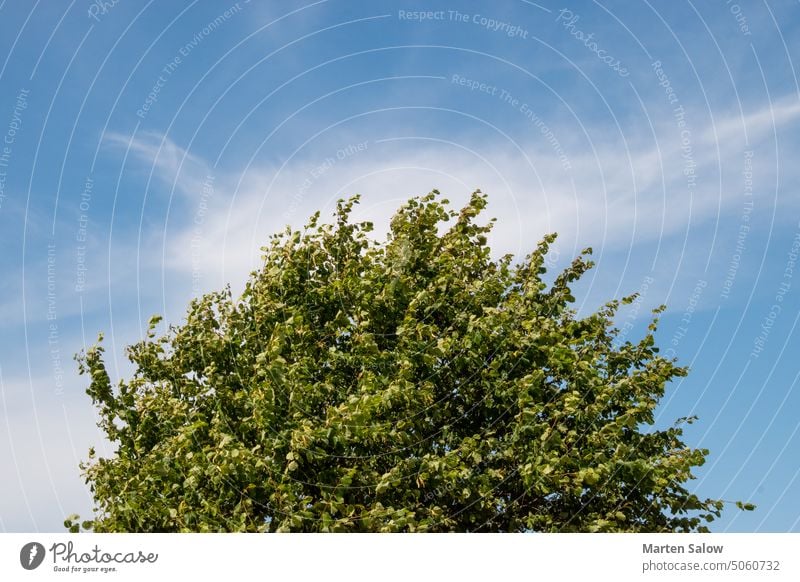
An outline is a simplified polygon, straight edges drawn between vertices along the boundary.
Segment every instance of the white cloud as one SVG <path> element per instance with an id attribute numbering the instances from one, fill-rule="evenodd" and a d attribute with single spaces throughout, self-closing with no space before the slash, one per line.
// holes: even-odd
<path id="1" fill-rule="evenodd" d="M 719 212 L 740 212 L 742 185 L 743 149 L 755 147 L 757 139 L 767 139 L 773 122 L 786 125 L 800 116 L 800 106 L 788 99 L 744 115 L 718 118 L 714 127 L 692 127 L 690 153 L 682 148 L 680 130 L 671 118 L 650 129 L 640 128 L 625 133 L 625 142 L 609 140 L 600 128 L 588 129 L 589 135 L 604 136 L 593 143 L 569 144 L 570 171 L 564 170 L 549 143 L 536 131 L 530 141 L 519 145 L 507 142 L 468 143 L 409 137 L 403 139 L 370 141 L 360 150 L 345 147 L 361 141 L 345 135 L 335 147 L 319 144 L 279 166 L 247 168 L 241 175 L 215 175 L 212 194 L 203 196 L 203 180 L 211 173 L 201 159 L 191 155 L 165 137 L 150 133 L 131 139 L 112 133 L 108 138 L 112 143 L 123 144 L 139 159 L 155 167 L 157 176 L 167 185 L 188 195 L 186 215 L 159 242 L 165 246 L 144 255 L 158 258 L 154 268 L 163 269 L 186 282 L 192 280 L 196 291 L 218 288 L 227 283 L 239 290 L 250 271 L 258 266 L 261 248 L 271 234 L 289 223 L 298 228 L 317 208 L 329 217 L 337 198 L 359 193 L 364 195 L 354 217 L 374 220 L 377 233 L 386 230 L 389 218 L 403 200 L 436 188 L 459 206 L 476 187 L 491 195 L 487 215 L 499 219 L 491 242 L 496 253 L 527 254 L 544 233 L 558 231 L 561 254 L 571 256 L 587 245 L 602 251 L 623 251 L 641 243 L 659 241 L 665 253 L 671 239 L 678 246 L 686 230 L 716 217 Z M 774 178 L 775 162 L 765 157 L 755 159 L 762 184 Z M 698 180 L 691 191 L 686 173 L 692 166 Z M 749 144 L 745 144 L 742 122 L 748 127 Z M 692 255 L 681 260 L 700 260 Z"/>
<path id="2" fill-rule="evenodd" d="M 126 158 L 130 156 L 134 157 L 138 164 L 144 164 L 147 169 L 149 165 L 149 174 L 183 194 L 189 194 L 196 191 L 202 184 L 203 179 L 202 170 L 205 166 L 205 162 L 179 146 L 167 136 L 156 132 L 144 131 L 134 135 L 128 135 L 107 131 L 102 135 L 102 142 L 115 150 L 123 151 Z"/>
<path id="3" fill-rule="evenodd" d="M 702 136 L 704 141 L 711 144 L 717 143 L 723 146 L 730 143 L 743 143 L 745 132 L 750 141 L 761 139 L 774 130 L 795 120 L 800 116 L 800 100 L 794 95 L 773 101 L 770 105 L 753 112 L 746 112 L 742 115 L 732 115 L 724 118 L 714 125 L 707 128 Z"/>

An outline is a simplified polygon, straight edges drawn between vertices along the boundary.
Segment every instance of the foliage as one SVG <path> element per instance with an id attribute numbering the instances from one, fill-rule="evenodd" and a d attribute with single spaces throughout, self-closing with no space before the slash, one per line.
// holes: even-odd
<path id="1" fill-rule="evenodd" d="M 152 319 L 146 340 L 127 348 L 135 375 L 112 388 L 100 343 L 78 356 L 80 371 L 90 377 L 88 392 L 100 413 L 99 425 L 117 448 L 113 458 L 99 458 L 94 451 L 81 467 L 95 499 L 96 517 L 82 526 L 98 532 L 235 531 L 701 531 L 722 512 L 723 501 L 696 497 L 686 485 L 709 451 L 686 447 L 679 423 L 665 430 L 654 430 L 654 411 L 669 381 L 687 372 L 659 355 L 654 343 L 655 319 L 641 342 L 621 341 L 612 320 L 619 307 L 635 297 L 610 302 L 589 317 L 577 317 L 570 285 L 591 267 L 588 248 L 548 286 L 542 279 L 552 234 L 518 265 L 510 255 L 493 261 L 486 238 L 492 226 L 474 221 L 487 202 L 479 191 L 459 213 L 435 192 L 408 202 L 394 215 L 386 242 L 370 239 L 371 223 L 352 223 L 349 216 L 358 197 L 338 203 L 334 224 L 320 224 L 318 212 L 302 232 L 289 230 L 270 238 L 262 268 L 252 274 L 241 297 L 235 301 L 228 289 L 192 301 L 184 324 L 157 338 L 158 317 Z M 75 515 L 65 525 L 79 530 Z"/>

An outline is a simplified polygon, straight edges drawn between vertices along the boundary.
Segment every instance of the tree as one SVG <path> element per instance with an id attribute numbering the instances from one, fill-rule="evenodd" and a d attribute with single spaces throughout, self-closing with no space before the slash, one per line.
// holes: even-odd
<path id="1" fill-rule="evenodd" d="M 654 430 L 654 411 L 669 381 L 687 371 L 659 355 L 654 340 L 656 316 L 641 342 L 620 341 L 612 320 L 619 307 L 636 296 L 609 302 L 591 316 L 577 317 L 570 285 L 592 266 L 587 249 L 549 285 L 543 281 L 546 253 L 556 236 L 549 235 L 519 264 L 509 255 L 493 261 L 486 237 L 493 224 L 479 225 L 475 220 L 487 202 L 478 190 L 458 213 L 436 192 L 408 201 L 393 217 L 386 242 L 370 239 L 371 223 L 349 220 L 356 198 L 338 203 L 334 224 L 320 224 L 318 211 L 303 231 L 284 230 L 264 248 L 263 266 L 251 275 L 242 296 L 235 300 L 229 288 L 192 301 L 185 322 L 157 338 L 158 317 L 151 320 L 146 339 L 127 349 L 136 372 L 114 388 L 105 367 L 101 342 L 77 356 L 80 372 L 90 377 L 88 393 L 99 410 L 99 425 L 117 448 L 113 458 L 98 458 L 93 449 L 81 468 L 95 500 L 95 518 L 82 526 L 95 531 L 701 531 L 723 511 L 723 501 L 698 498 L 686 485 L 709 451 L 685 446 L 680 423 L 664 430 Z M 69 517 L 65 525 L 77 531 L 77 516 Z"/>

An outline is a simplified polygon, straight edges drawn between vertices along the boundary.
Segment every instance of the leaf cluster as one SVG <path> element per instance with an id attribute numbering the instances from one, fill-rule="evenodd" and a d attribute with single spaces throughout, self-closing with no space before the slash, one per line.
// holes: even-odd
<path id="1" fill-rule="evenodd" d="M 357 198 L 339 202 L 333 224 L 320 224 L 318 212 L 301 232 L 288 229 L 270 239 L 261 268 L 252 274 L 242 295 L 234 300 L 228 288 L 192 301 L 185 322 L 158 337 L 155 317 L 144 340 L 127 349 L 136 374 L 112 387 L 100 343 L 79 356 L 80 371 L 90 377 L 88 392 L 100 413 L 99 425 L 117 448 L 112 458 L 99 458 L 92 450 L 82 469 L 96 501 L 96 517 L 82 526 L 98 532 L 236 531 L 419 532 L 466 531 L 701 531 L 722 512 L 723 501 L 698 498 L 686 485 L 709 451 L 685 446 L 680 423 L 663 431 L 653 429 L 655 409 L 669 382 L 687 371 L 659 355 L 654 339 L 656 319 L 640 342 L 620 342 L 612 320 L 623 301 L 612 301 L 585 318 L 575 315 L 571 285 L 592 266 L 589 248 L 549 284 L 544 283 L 546 253 L 556 237 L 549 235 L 519 264 L 510 255 L 493 261 L 486 238 L 493 225 L 476 222 L 488 199 L 478 191 L 458 213 L 436 191 L 402 205 L 392 220 L 388 239 L 379 243 L 369 236 L 373 225 L 349 219 Z"/>

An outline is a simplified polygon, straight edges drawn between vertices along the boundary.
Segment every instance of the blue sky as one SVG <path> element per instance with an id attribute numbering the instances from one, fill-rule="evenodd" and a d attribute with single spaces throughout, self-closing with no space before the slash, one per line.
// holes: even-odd
<path id="1" fill-rule="evenodd" d="M 4 471 L 0 531 L 59 531 L 66 514 L 90 514 L 91 500 L 76 468 L 92 443 L 107 453 L 72 356 L 104 331 L 111 374 L 127 374 L 124 347 L 140 338 L 151 314 L 179 324 L 189 298 L 228 283 L 240 290 L 268 236 L 288 223 L 299 227 L 315 209 L 331 210 L 337 198 L 359 192 L 364 197 L 357 213 L 383 227 L 402 200 L 437 188 L 458 205 L 477 187 L 490 194 L 489 214 L 499 219 L 491 242 L 496 253 L 526 254 L 547 231 L 560 234 L 550 265 L 561 268 L 584 246 L 594 247 L 597 266 L 579 286 L 578 307 L 585 313 L 609 299 L 641 291 L 641 302 L 619 316 L 622 332 L 634 339 L 648 322 L 650 308 L 667 303 L 657 338 L 663 350 L 691 367 L 691 375 L 667 389 L 658 424 L 695 413 L 701 419 L 687 431 L 687 442 L 712 451 L 693 486 L 702 495 L 755 502 L 759 510 L 744 515 L 732 509 L 713 527 L 717 531 L 800 531 L 799 406 L 800 206 L 798 53 L 800 12 L 795 3 L 677 2 L 370 2 L 335 0 L 312 2 L 17 2 L 0 1 L 0 230 L 4 252 L 0 253 L 0 464 Z"/>

